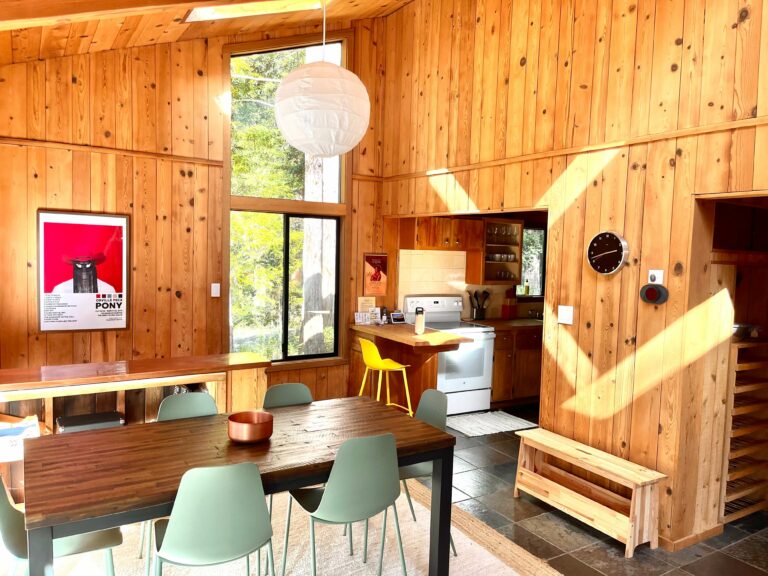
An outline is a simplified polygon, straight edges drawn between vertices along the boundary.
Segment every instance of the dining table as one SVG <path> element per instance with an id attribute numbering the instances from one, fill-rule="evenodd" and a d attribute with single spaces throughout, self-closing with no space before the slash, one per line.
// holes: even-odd
<path id="1" fill-rule="evenodd" d="M 448 575 L 454 436 L 367 397 L 352 397 L 319 401 L 303 405 L 269 409 L 274 417 L 273 434 L 269 440 L 250 444 L 238 444 L 229 439 L 227 414 L 169 421 L 138 424 L 108 429 L 53 435 L 26 440 L 24 461 L 26 525 L 28 533 L 29 571 L 30 576 L 53 575 L 53 539 L 125 525 L 170 515 L 182 475 L 191 468 L 253 462 L 259 466 L 265 493 L 270 494 L 326 482 L 339 447 L 351 438 L 390 433 L 395 435 L 399 466 L 432 461 L 430 542 L 428 574 Z"/>

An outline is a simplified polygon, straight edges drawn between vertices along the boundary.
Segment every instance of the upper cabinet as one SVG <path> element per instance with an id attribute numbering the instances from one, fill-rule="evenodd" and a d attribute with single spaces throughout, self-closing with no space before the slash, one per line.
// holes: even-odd
<path id="1" fill-rule="evenodd" d="M 467 251 L 482 250 L 484 229 L 482 221 L 462 218 L 443 217 L 407 218 L 400 222 L 400 249 Z"/>
<path id="2" fill-rule="evenodd" d="M 483 245 L 481 249 L 477 251 L 468 252 L 467 257 L 466 282 L 470 284 L 495 285 L 515 285 L 520 284 L 521 270 L 523 222 L 518 220 L 496 219 L 484 219 Z"/>

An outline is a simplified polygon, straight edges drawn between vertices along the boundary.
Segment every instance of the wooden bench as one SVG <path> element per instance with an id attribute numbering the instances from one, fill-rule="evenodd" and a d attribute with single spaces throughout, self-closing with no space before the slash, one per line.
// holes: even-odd
<path id="1" fill-rule="evenodd" d="M 534 429 L 517 432 L 521 440 L 514 495 L 516 498 L 523 491 L 555 507 L 602 532 L 626 544 L 625 557 L 632 558 L 636 546 L 649 541 L 652 550 L 658 547 L 659 482 L 665 475 L 599 450 L 543 429 Z M 632 492 L 630 499 L 545 461 L 544 455 L 549 455 L 592 474 L 626 487 Z"/>

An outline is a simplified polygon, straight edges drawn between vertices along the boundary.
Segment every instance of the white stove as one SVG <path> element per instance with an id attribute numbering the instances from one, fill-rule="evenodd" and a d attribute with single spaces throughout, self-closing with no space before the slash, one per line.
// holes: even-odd
<path id="1" fill-rule="evenodd" d="M 472 338 L 474 342 L 461 344 L 457 350 L 438 353 L 438 375 L 437 388 L 448 395 L 448 414 L 454 414 L 490 410 L 493 358 L 493 341 L 496 336 L 492 327 L 461 320 L 463 301 L 461 296 L 453 295 L 409 295 L 404 298 L 404 307 L 406 322 L 414 324 L 416 307 L 424 308 L 426 327 Z"/>

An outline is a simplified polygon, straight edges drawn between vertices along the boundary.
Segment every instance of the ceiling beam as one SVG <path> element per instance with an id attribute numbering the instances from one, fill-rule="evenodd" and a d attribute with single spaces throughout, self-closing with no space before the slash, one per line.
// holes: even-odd
<path id="1" fill-rule="evenodd" d="M 191 9 L 197 7 L 236 4 L 254 0 L 3 0 L 0 18 L 0 30 L 9 30 L 41 26 L 46 26 L 110 18 L 118 18 L 165 11 L 171 9 L 176 10 Z"/>

